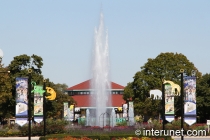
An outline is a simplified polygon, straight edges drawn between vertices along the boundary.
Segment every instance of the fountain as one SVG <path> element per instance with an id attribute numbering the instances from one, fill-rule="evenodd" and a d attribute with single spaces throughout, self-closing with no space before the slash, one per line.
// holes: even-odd
<path id="1" fill-rule="evenodd" d="M 109 55 L 108 36 L 107 31 L 104 30 L 104 26 L 103 15 L 101 12 L 100 16 L 100 20 L 99 27 L 95 29 L 94 47 L 93 51 L 92 70 L 91 89 L 93 90 L 91 96 L 91 106 L 95 108 L 96 109 L 92 109 L 91 115 L 95 118 L 95 122 L 89 122 L 91 126 L 103 126 L 101 125 L 105 123 L 106 126 L 106 120 L 108 116 L 105 115 L 103 120 L 104 120 L 104 123 L 99 123 L 100 117 L 100 115 L 107 112 L 107 107 L 111 107 L 111 97 L 110 92 L 111 90 L 109 66 Z"/>

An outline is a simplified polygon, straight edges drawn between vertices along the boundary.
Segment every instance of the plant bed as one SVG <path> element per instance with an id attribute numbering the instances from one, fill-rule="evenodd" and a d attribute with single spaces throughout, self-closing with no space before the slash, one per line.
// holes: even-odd
<path id="1" fill-rule="evenodd" d="M 171 140 L 173 139 L 169 136 L 153 137 L 146 137 L 142 136 L 138 137 L 134 135 L 128 135 L 124 134 L 120 135 L 98 135 L 92 136 L 94 135 L 79 136 L 66 135 L 60 134 L 62 135 L 49 135 L 44 137 L 40 137 L 40 139 L 38 140 Z"/>

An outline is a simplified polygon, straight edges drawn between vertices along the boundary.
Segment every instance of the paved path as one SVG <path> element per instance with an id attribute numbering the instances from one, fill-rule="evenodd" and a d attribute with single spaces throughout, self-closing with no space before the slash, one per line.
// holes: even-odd
<path id="1" fill-rule="evenodd" d="M 205 137 L 188 137 L 186 136 L 185 135 L 184 140 L 210 140 L 210 136 L 205 136 L 207 137 L 203 136 Z M 0 137 L 0 140 L 28 140 L 28 137 Z M 31 137 L 31 140 L 39 140 L 39 137 Z M 174 140 L 181 140 L 181 137 L 174 137 L 173 136 Z"/>
<path id="2" fill-rule="evenodd" d="M 184 139 L 185 140 L 210 140 L 210 136 L 196 137 L 189 137 L 185 136 Z M 181 140 L 181 137 L 171 137 L 175 139 L 173 140 Z"/>
<path id="3" fill-rule="evenodd" d="M 0 140 L 28 140 L 28 137 L 0 137 Z M 39 137 L 31 137 L 31 140 L 39 140 Z"/>

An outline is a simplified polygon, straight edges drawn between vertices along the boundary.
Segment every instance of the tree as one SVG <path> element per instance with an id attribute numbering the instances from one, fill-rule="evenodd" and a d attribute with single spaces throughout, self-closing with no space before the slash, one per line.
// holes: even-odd
<path id="1" fill-rule="evenodd" d="M 0 121 L 4 120 L 4 118 L 8 118 L 12 116 L 11 108 L 12 102 L 12 94 L 11 90 L 12 88 L 9 75 L 8 71 L 7 73 L 8 69 L 3 67 L 4 66 L 0 64 L 0 92 L 0 119 L 1 119 Z"/>
<path id="2" fill-rule="evenodd" d="M 62 84 L 58 83 L 59 84 L 54 84 L 54 83 L 49 81 L 49 79 L 47 79 L 46 85 L 53 88 L 55 90 L 56 94 L 56 99 L 51 101 L 50 100 L 46 100 L 46 105 L 47 117 L 50 118 L 62 118 L 63 110 L 64 105 L 62 104 L 65 102 L 69 102 L 71 104 L 75 103 L 75 102 L 72 97 L 66 94 L 65 95 L 65 90 L 66 90 L 68 86 L 66 84 Z"/>
<path id="3" fill-rule="evenodd" d="M 32 70 L 31 77 L 32 78 L 31 81 L 33 81 L 39 84 L 43 82 L 43 77 L 41 74 L 41 69 L 43 65 L 43 59 L 39 56 L 33 54 L 32 56 L 29 56 L 25 54 L 18 56 L 14 57 L 14 58 L 9 65 L 8 68 L 10 71 L 10 79 L 12 86 L 12 90 L 11 90 L 13 98 L 12 99 L 11 104 L 12 108 L 11 112 L 14 113 L 11 115 L 15 116 L 15 108 L 16 102 L 15 104 L 16 88 L 16 77 L 28 77 L 29 75 L 29 74 L 28 70 L 30 69 Z M 33 102 L 33 97 L 31 97 L 32 99 Z"/>
<path id="4" fill-rule="evenodd" d="M 134 101 L 137 97 L 137 99 L 144 104 L 146 104 L 145 100 L 146 101 L 148 101 L 149 94 L 150 90 L 157 89 L 161 90 L 162 80 L 163 79 L 169 80 L 174 82 L 175 83 L 180 85 L 180 69 L 184 69 L 187 75 L 190 75 L 192 70 L 197 70 L 197 77 L 201 77 L 201 74 L 194 65 L 194 64 L 187 59 L 187 57 L 182 54 L 174 53 L 160 53 L 155 59 L 149 58 L 147 62 L 144 66 L 142 66 L 140 71 L 136 72 L 136 73 L 133 78 L 133 82 L 129 83 L 129 86 L 126 86 L 124 92 L 124 98 L 128 98 L 128 96 L 133 98 Z M 176 111 L 181 111 L 180 110 L 180 104 L 177 102 L 181 102 L 178 96 L 175 100 L 176 107 Z M 153 106 L 148 104 L 145 108 L 150 109 L 148 108 L 153 108 Z M 181 112 L 177 112 L 179 116 L 180 113 Z M 135 88 L 135 93 L 134 91 Z"/>
<path id="5" fill-rule="evenodd" d="M 199 116 L 200 117 L 200 121 L 204 123 L 206 123 L 206 119 L 210 119 L 210 111 L 209 113 L 210 107 L 210 74 L 204 74 L 202 77 L 197 80 L 197 89 L 196 93 L 197 93 L 196 97 L 197 101 L 197 116 Z"/>
<path id="6" fill-rule="evenodd" d="M 18 77 L 26 77 L 29 75 L 28 70 L 28 69 L 32 69 L 31 77 L 33 78 L 30 80 L 36 83 L 36 85 L 43 85 L 44 76 L 40 74 L 42 73 L 41 69 L 43 65 L 43 59 L 39 56 L 33 54 L 32 56 L 29 56 L 25 54 L 22 55 L 14 57 L 14 59 L 10 64 L 8 67 L 11 72 L 11 82 L 13 86 L 12 87 L 13 98 L 14 100 L 12 105 L 13 109 L 12 111 L 14 117 L 15 107 L 15 93 L 16 95 L 15 78 Z M 61 112 L 63 108 L 63 102 L 67 102 L 74 103 L 73 98 L 63 93 L 68 86 L 65 84 L 55 84 L 48 79 L 46 79 L 46 86 L 48 86 L 52 88 L 56 91 L 57 95 L 55 100 L 51 101 L 46 100 L 47 111 L 48 117 L 55 117 L 57 118 L 61 116 Z M 32 104 L 31 109 L 33 112 L 33 93 L 32 96 Z"/>
<path id="7" fill-rule="evenodd" d="M 28 70 L 30 69 L 32 70 L 31 77 L 32 78 L 31 81 L 33 81 L 37 83 L 38 84 L 42 83 L 44 78 L 42 77 L 44 76 L 40 74 L 42 73 L 41 69 L 43 65 L 43 59 L 39 56 L 33 54 L 32 56 L 29 56 L 25 54 L 18 56 L 14 57 L 14 58 L 9 65 L 8 68 L 9 69 L 11 74 L 10 73 L 11 81 L 13 86 L 13 90 L 12 91 L 13 95 L 15 95 L 15 78 L 18 77 L 28 77 L 29 75 L 29 74 Z"/>
<path id="8" fill-rule="evenodd" d="M 33 54 L 32 56 L 29 56 L 25 54 L 18 56 L 14 57 L 14 58 L 11 62 L 8 67 L 11 73 L 12 82 L 15 83 L 15 78 L 18 77 L 25 77 L 29 75 L 28 70 L 28 69 L 32 69 L 32 74 L 31 72 L 32 77 L 32 81 L 36 81 L 34 82 L 39 83 L 43 81 L 43 76 L 40 74 L 42 73 L 41 69 L 43 65 L 43 59 L 39 56 Z"/>

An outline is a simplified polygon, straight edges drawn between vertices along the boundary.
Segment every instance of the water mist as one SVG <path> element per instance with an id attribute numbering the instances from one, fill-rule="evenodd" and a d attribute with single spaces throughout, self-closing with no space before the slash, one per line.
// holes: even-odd
<path id="1" fill-rule="evenodd" d="M 92 71 L 91 88 L 93 91 L 91 95 L 91 104 L 94 108 L 91 114 L 91 116 L 95 118 L 95 122 L 88 122 L 93 126 L 101 126 L 106 125 L 106 118 L 109 117 L 106 113 L 107 107 L 111 107 L 111 99 L 110 90 L 111 92 L 110 77 L 109 56 L 108 35 L 107 31 L 105 31 L 104 26 L 103 15 L 101 12 L 100 16 L 100 20 L 99 27 L 95 29 L 94 44 L 93 54 L 92 65 Z"/>

